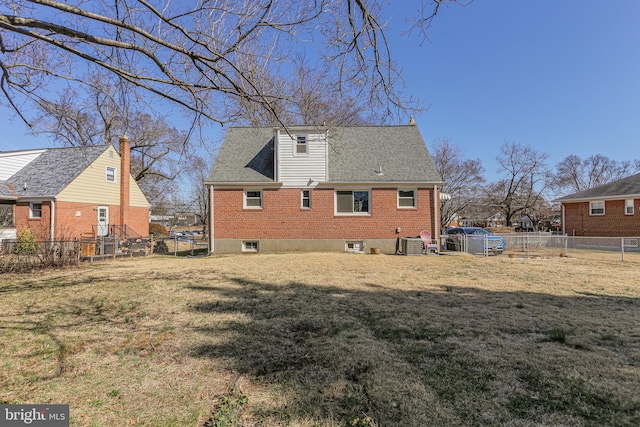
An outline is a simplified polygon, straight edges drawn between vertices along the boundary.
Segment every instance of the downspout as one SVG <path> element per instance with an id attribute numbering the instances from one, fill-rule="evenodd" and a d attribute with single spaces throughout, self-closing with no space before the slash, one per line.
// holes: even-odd
<path id="1" fill-rule="evenodd" d="M 214 192 L 213 185 L 210 185 L 209 188 L 209 254 L 212 254 L 214 251 Z"/>
<path id="2" fill-rule="evenodd" d="M 439 204 L 440 202 L 438 194 L 438 188 L 437 183 L 434 187 L 434 192 L 433 196 L 434 200 L 434 222 L 433 220 L 434 228 L 434 240 L 439 242 L 440 236 L 439 212 Z"/>
<path id="3" fill-rule="evenodd" d="M 51 243 L 53 243 L 55 239 L 55 198 L 51 198 L 50 217 L 50 239 Z"/>
<path id="4" fill-rule="evenodd" d="M 564 235 L 566 234 L 565 223 L 565 205 L 561 203 L 561 215 L 562 231 L 562 235 Z"/>

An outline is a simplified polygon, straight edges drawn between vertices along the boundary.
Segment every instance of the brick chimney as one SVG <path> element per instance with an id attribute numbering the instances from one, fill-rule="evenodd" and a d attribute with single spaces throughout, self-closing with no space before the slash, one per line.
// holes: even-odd
<path id="1" fill-rule="evenodd" d="M 121 166 L 120 187 L 120 226 L 125 226 L 127 223 L 129 218 L 130 192 L 130 142 L 126 135 L 124 135 L 119 139 L 120 147 Z"/>

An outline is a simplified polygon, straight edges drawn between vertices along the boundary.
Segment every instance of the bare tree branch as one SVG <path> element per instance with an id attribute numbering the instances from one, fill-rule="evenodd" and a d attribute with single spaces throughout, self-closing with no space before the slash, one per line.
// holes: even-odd
<path id="1" fill-rule="evenodd" d="M 197 0 L 185 3 L 166 0 L 117 0 L 100 2 L 41 0 L 15 0 L 0 3 L 0 91 L 11 108 L 20 113 L 17 97 L 42 100 L 51 96 L 44 81 L 65 79 L 73 85 L 79 82 L 78 75 L 100 68 L 118 77 L 123 83 L 142 89 L 152 96 L 167 100 L 194 114 L 194 124 L 200 116 L 220 124 L 236 120 L 236 116 L 226 116 L 219 107 L 230 99 L 240 99 L 258 107 L 279 120 L 280 103 L 293 101 L 278 90 L 278 85 L 265 84 L 258 79 L 265 74 L 272 78 L 284 70 L 280 66 L 308 48 L 307 35 L 315 40 L 314 48 L 322 49 L 321 61 L 312 68 L 326 73 L 325 86 L 341 96 L 353 98 L 382 120 L 393 116 L 400 117 L 422 108 L 418 101 L 403 97 L 401 76 L 392 59 L 386 34 L 385 16 L 379 0 L 318 0 L 310 3 L 293 0 L 260 0 L 241 2 L 230 0 Z M 431 0 L 422 4 L 431 9 L 432 16 L 438 13 L 442 1 Z M 256 74 L 252 67 L 260 62 L 265 72 Z M 64 74 L 55 62 L 63 62 Z"/>

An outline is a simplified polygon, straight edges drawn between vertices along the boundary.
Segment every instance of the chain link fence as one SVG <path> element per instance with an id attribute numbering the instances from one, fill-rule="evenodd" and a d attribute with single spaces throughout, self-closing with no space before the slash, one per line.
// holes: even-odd
<path id="1" fill-rule="evenodd" d="M 476 255 L 494 255 L 499 253 L 491 251 L 491 237 L 501 237 L 505 243 L 503 252 L 509 256 L 544 257 L 559 257 L 571 256 L 575 257 L 600 255 L 605 256 L 613 255 L 622 260 L 636 259 L 640 261 L 640 237 L 588 237 L 561 235 L 542 232 L 532 232 L 530 233 L 515 233 L 495 234 L 489 237 L 485 237 L 481 240 L 474 236 L 452 236 L 442 235 L 441 240 L 441 247 L 444 251 L 451 250 L 466 252 Z"/>
<path id="2" fill-rule="evenodd" d="M 176 235 L 165 237 L 155 237 L 153 243 L 153 253 L 161 255 L 188 256 L 193 256 L 205 254 L 208 252 L 208 242 L 206 234 L 196 234 L 190 235 Z"/>

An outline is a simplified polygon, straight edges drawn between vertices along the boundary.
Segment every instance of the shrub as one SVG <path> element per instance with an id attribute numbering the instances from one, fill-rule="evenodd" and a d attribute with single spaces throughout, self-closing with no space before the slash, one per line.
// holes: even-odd
<path id="1" fill-rule="evenodd" d="M 34 233 L 28 228 L 24 228 L 18 232 L 16 237 L 16 241 L 13 252 L 16 254 L 25 255 L 32 255 L 37 253 L 38 249 L 38 242 L 36 237 Z"/>
<path id="2" fill-rule="evenodd" d="M 168 233 L 166 229 L 163 225 L 155 223 L 149 223 L 149 232 L 150 236 L 152 234 L 156 236 L 164 236 L 168 235 Z"/>

